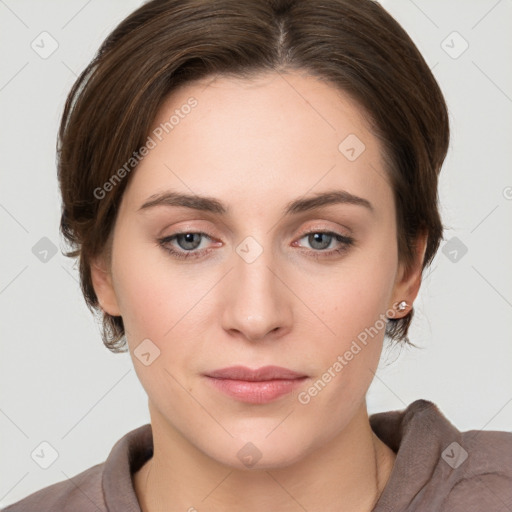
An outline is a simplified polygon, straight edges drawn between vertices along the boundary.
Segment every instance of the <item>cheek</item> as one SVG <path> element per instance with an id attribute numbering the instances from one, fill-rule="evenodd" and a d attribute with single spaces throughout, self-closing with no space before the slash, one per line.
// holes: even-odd
<path id="1" fill-rule="evenodd" d="M 163 278 L 154 267 L 146 266 L 143 261 L 132 261 L 132 255 L 122 259 L 117 268 L 116 283 L 116 292 L 128 339 L 134 343 L 143 338 L 158 339 L 161 335 L 165 324 L 170 322 L 171 318 L 163 314 L 163 309 L 173 305 L 165 294 L 166 288 Z"/>
<path id="2" fill-rule="evenodd" d="M 170 413 L 177 414 L 186 401 L 180 405 L 179 398 L 183 392 L 178 382 L 186 384 L 179 374 L 186 368 L 192 369 L 194 360 L 200 348 L 195 345 L 201 338 L 200 331 L 201 327 L 195 315 L 201 312 L 201 298 L 204 294 L 204 286 L 196 279 L 191 281 L 178 270 L 165 261 L 165 256 L 154 258 L 156 250 L 146 247 L 142 250 L 123 251 L 122 244 L 119 244 L 115 272 L 115 287 L 126 333 L 126 337 L 135 370 L 142 385 L 151 399 L 157 403 L 167 403 L 170 396 L 174 397 L 167 406 L 173 408 Z M 150 353 L 144 361 L 143 353 Z"/>
<path id="3" fill-rule="evenodd" d="M 194 270 L 193 265 L 181 266 L 168 260 L 165 251 L 142 242 L 129 244 L 132 249 L 128 252 L 120 239 L 115 260 L 115 287 L 126 333 L 126 337 L 137 373 L 144 386 L 151 385 L 151 381 L 157 379 L 169 380 L 169 375 L 165 372 L 164 367 L 173 373 L 180 372 L 185 368 L 192 372 L 196 369 L 198 356 L 204 349 L 205 332 L 212 323 L 207 321 L 211 316 L 211 296 L 207 292 L 214 288 L 219 276 Z M 147 367 L 141 364 L 137 357 L 139 345 L 148 338 L 156 347 L 157 359 Z"/>
<path id="4" fill-rule="evenodd" d="M 311 288 L 314 292 L 308 295 L 312 308 L 320 312 L 319 317 L 323 319 L 332 332 L 330 338 L 337 339 L 343 345 L 355 338 L 363 331 L 377 323 L 377 327 L 382 328 L 382 321 L 378 321 L 387 311 L 393 288 L 396 269 L 396 252 L 385 244 L 375 243 L 370 247 L 361 249 L 337 267 L 333 266 L 329 273 L 329 278 L 323 278 L 316 282 L 322 283 L 322 287 Z"/>
<path id="5" fill-rule="evenodd" d="M 156 246 L 151 241 L 138 238 L 125 227 L 120 225 L 114 250 L 114 281 L 116 294 L 127 334 L 135 339 L 153 338 L 157 343 L 186 313 L 188 307 L 196 301 L 202 290 L 193 276 L 189 277 L 168 259 L 164 250 Z"/>
<path id="6" fill-rule="evenodd" d="M 323 320 L 325 335 L 318 338 L 318 355 L 321 359 L 325 370 L 329 369 L 337 376 L 330 380 L 333 384 L 329 386 L 334 393 L 326 393 L 325 400 L 334 400 L 332 405 L 336 406 L 336 397 L 342 394 L 347 399 L 358 397 L 365 392 L 371 381 L 379 361 L 386 328 L 386 314 L 392 292 L 396 267 L 396 253 L 383 242 L 384 238 L 380 242 L 352 257 L 332 272 L 329 280 L 322 279 L 323 286 L 309 296 L 311 309 L 318 312 L 318 317 Z M 330 376 L 325 374 L 325 381 L 329 380 Z"/>

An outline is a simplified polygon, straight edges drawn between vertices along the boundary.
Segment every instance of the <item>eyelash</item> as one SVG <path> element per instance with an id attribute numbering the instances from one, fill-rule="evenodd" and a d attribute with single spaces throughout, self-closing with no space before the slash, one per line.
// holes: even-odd
<path id="1" fill-rule="evenodd" d="M 314 230 L 302 234 L 298 240 L 313 234 L 321 234 L 333 236 L 335 240 L 343 244 L 341 247 L 327 251 L 323 250 L 306 249 L 306 251 L 312 253 L 307 257 L 311 257 L 317 260 L 343 254 L 356 242 L 352 237 L 341 235 L 335 232 L 318 230 Z M 170 247 L 168 244 L 180 235 L 191 234 L 203 235 L 210 239 L 214 238 L 205 232 L 183 231 L 157 240 L 160 247 L 177 259 L 182 259 L 199 258 L 209 253 L 213 249 L 208 249 L 188 251 L 178 251 Z"/>

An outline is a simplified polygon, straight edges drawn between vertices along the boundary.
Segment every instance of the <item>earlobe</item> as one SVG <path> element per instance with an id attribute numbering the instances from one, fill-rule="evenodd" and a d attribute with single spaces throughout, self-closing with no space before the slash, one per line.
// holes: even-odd
<path id="1" fill-rule="evenodd" d="M 112 316 L 121 316 L 112 280 L 112 274 L 102 256 L 91 260 L 90 266 L 92 283 L 100 306 L 102 310 Z"/>

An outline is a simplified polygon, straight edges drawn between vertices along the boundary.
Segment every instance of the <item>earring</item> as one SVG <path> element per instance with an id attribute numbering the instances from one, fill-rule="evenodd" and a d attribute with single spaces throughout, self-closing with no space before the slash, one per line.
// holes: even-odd
<path id="1" fill-rule="evenodd" d="M 402 311 L 403 311 L 408 307 L 408 303 L 405 301 L 400 301 L 397 306 L 397 310 L 401 312 Z"/>

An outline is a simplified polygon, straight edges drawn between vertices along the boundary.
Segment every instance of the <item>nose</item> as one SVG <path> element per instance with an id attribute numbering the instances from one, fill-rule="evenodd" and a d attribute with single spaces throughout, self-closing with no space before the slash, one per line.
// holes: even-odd
<path id="1" fill-rule="evenodd" d="M 291 330 L 293 317 L 292 293 L 288 287 L 286 277 L 273 259 L 271 250 L 265 250 L 252 262 L 247 261 L 236 253 L 233 255 L 234 267 L 227 277 L 225 299 L 223 306 L 222 321 L 223 328 L 232 335 L 252 341 L 274 340 L 284 335 Z"/>

